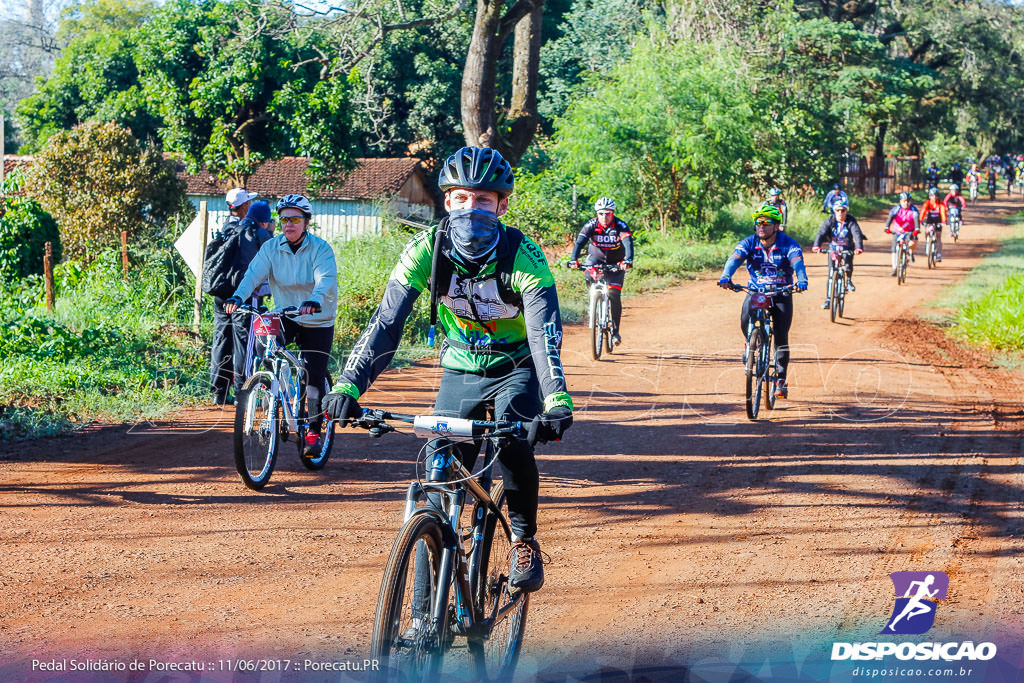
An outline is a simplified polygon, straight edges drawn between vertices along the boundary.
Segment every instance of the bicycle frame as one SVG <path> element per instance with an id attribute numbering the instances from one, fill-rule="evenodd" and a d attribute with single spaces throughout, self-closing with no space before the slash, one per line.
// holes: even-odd
<path id="1" fill-rule="evenodd" d="M 404 523 L 420 515 L 436 516 L 442 531 L 444 547 L 442 551 L 437 577 L 438 590 L 430 607 L 428 627 L 432 638 L 439 638 L 446 619 L 451 588 L 455 590 L 455 612 L 454 635 L 483 639 L 489 638 L 494 627 L 517 609 L 526 598 L 526 594 L 518 593 L 503 607 L 496 606 L 491 614 L 484 614 L 484 605 L 476 603 L 479 586 L 471 584 L 483 560 L 486 513 L 492 511 L 506 534 L 512 535 L 508 522 L 490 495 L 492 480 L 490 469 L 503 439 L 522 436 L 525 432 L 521 422 L 503 422 L 495 423 L 430 416 L 410 416 L 368 410 L 356 423 L 369 428 L 372 436 L 395 430 L 382 420 L 391 419 L 413 423 L 416 435 L 431 438 L 456 436 L 477 439 L 486 445 L 484 466 L 476 477 L 464 466 L 454 448 L 455 442 L 434 450 L 427 462 L 428 480 L 411 482 L 406 495 Z M 468 491 L 476 501 L 470 536 L 465 533 L 460 521 Z M 418 506 L 420 499 L 426 496 L 429 488 L 441 495 L 441 505 Z M 494 430 L 487 434 L 477 432 L 492 426 Z M 465 547 L 465 538 L 471 538 L 469 552 Z"/>
<path id="2" fill-rule="evenodd" d="M 832 290 L 832 277 L 835 268 L 841 268 L 844 279 L 848 268 L 848 261 L 850 257 L 850 251 L 844 246 L 830 243 L 828 259 L 829 257 L 827 288 L 828 286 L 827 297 L 829 299 L 835 294 Z"/>
<path id="3" fill-rule="evenodd" d="M 273 370 L 258 370 L 252 375 L 262 375 L 270 380 L 272 393 L 277 397 L 283 397 L 282 404 L 285 419 L 290 430 L 296 434 L 299 430 L 298 416 L 300 396 L 298 389 L 290 378 L 294 376 L 293 372 L 304 373 L 305 369 L 303 364 L 286 348 L 279 342 L 279 338 L 275 336 L 266 336 L 264 357 L 259 360 L 264 364 L 273 362 Z M 281 382 L 281 370 L 284 365 L 288 366 L 287 382 Z M 245 426 L 247 430 L 252 428 L 252 415 L 247 415 Z M 253 313 L 252 319 L 255 323 L 256 316 L 263 316 L 258 313 Z"/>

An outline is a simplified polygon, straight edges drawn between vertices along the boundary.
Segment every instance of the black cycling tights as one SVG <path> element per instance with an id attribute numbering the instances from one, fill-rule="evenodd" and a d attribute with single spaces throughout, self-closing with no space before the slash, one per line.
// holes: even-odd
<path id="1" fill-rule="evenodd" d="M 622 309 L 621 296 L 621 289 L 609 287 L 608 294 L 610 307 L 615 333 L 619 333 Z"/>
<path id="2" fill-rule="evenodd" d="M 789 351 L 788 340 L 793 314 L 791 296 L 775 296 L 773 300 L 772 314 L 773 332 L 776 348 L 775 358 L 777 375 L 781 379 L 785 379 L 789 361 Z M 741 311 L 741 333 L 746 337 L 750 314 L 750 295 L 748 294 L 743 303 Z"/>

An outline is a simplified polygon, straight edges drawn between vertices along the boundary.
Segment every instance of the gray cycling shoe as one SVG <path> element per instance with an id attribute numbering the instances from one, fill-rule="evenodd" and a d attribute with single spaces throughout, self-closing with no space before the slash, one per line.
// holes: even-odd
<path id="1" fill-rule="evenodd" d="M 822 309 L 828 309 L 830 305 L 830 300 L 826 299 L 821 306 Z"/>
<path id="2" fill-rule="evenodd" d="M 513 592 L 529 593 L 539 590 L 543 585 L 544 581 L 543 562 L 539 545 L 535 539 L 517 540 L 512 546 L 509 552 L 510 563 L 509 578 L 509 585 Z"/>
<path id="3" fill-rule="evenodd" d="M 617 333 L 612 334 L 612 341 L 613 345 L 620 345 L 622 342 L 621 336 Z"/>

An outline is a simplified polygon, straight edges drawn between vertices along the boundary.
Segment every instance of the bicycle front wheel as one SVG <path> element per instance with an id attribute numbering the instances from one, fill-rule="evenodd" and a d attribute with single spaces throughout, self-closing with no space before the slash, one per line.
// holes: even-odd
<path id="1" fill-rule="evenodd" d="M 484 526 L 483 551 L 476 577 L 470 577 L 476 593 L 476 603 L 481 606 L 484 619 L 494 619 L 489 635 L 485 640 L 471 639 L 468 647 L 477 660 L 478 671 L 486 674 L 485 680 L 498 681 L 512 679 L 521 649 L 529 603 L 529 594 L 511 595 L 508 584 L 508 560 L 511 548 L 510 532 L 503 518 L 489 510 Z M 503 509 L 505 502 L 503 482 L 499 482 L 492 490 L 491 496 L 499 510 Z"/>
<path id="2" fill-rule="evenodd" d="M 756 420 L 759 410 L 762 388 L 760 368 L 761 362 L 761 353 L 764 340 L 761 329 L 754 329 L 748 336 L 747 348 L 746 379 L 746 411 L 749 420 Z"/>
<path id="3" fill-rule="evenodd" d="M 904 247 L 900 249 L 897 265 L 897 279 L 898 285 L 904 284 L 906 278 L 906 274 L 908 258 L 908 254 L 907 249 Z"/>
<path id="4" fill-rule="evenodd" d="M 840 278 L 840 285 L 838 297 L 838 317 L 841 318 L 844 316 L 846 285 L 846 277 L 845 275 Z"/>
<path id="5" fill-rule="evenodd" d="M 443 660 L 447 633 L 447 610 L 443 613 L 440 623 L 433 623 L 431 612 L 439 586 L 440 563 L 444 546 L 440 521 L 432 514 L 416 514 L 403 525 L 396 540 L 386 566 L 378 601 L 371 644 L 371 658 L 381 660 L 385 680 L 404 681 L 432 680 L 437 677 Z"/>
<path id="6" fill-rule="evenodd" d="M 842 277 L 839 269 L 834 267 L 832 268 L 832 277 L 830 287 L 830 321 L 835 324 L 838 310 L 839 283 Z"/>
<path id="7" fill-rule="evenodd" d="M 927 264 L 929 269 L 933 269 L 936 265 L 935 256 L 935 243 L 933 238 L 930 235 L 926 243 L 926 248 Z"/>
<path id="8" fill-rule="evenodd" d="M 599 295 L 592 295 L 590 302 L 589 320 L 591 324 L 592 342 L 592 355 L 594 360 L 600 360 L 602 349 L 603 322 L 601 313 L 602 307 Z"/>
<path id="9" fill-rule="evenodd" d="M 277 396 L 273 391 L 271 379 L 262 373 L 251 377 L 245 383 L 237 398 L 234 432 L 234 448 L 235 464 L 244 484 L 250 489 L 261 490 L 269 480 L 275 464 L 282 413 L 282 409 Z"/>

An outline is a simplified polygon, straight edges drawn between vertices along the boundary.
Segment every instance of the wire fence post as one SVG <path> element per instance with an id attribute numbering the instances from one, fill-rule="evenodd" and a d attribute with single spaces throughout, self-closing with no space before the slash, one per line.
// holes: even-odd
<path id="1" fill-rule="evenodd" d="M 199 213 L 200 222 L 199 263 L 198 273 L 196 279 L 194 294 L 193 331 L 198 335 L 201 316 L 202 296 L 202 284 L 205 255 L 208 231 L 208 214 L 207 201 L 200 201 Z"/>
<path id="2" fill-rule="evenodd" d="M 55 300 L 54 299 L 54 282 L 52 257 L 52 242 L 45 242 L 44 267 L 44 272 L 45 294 L 47 310 L 52 313 L 54 309 Z"/>
<path id="3" fill-rule="evenodd" d="M 128 232 L 124 229 L 121 233 L 121 251 L 123 275 L 125 282 L 128 282 L 129 276 L 128 277 L 129 266 L 127 240 L 128 240 Z"/>

